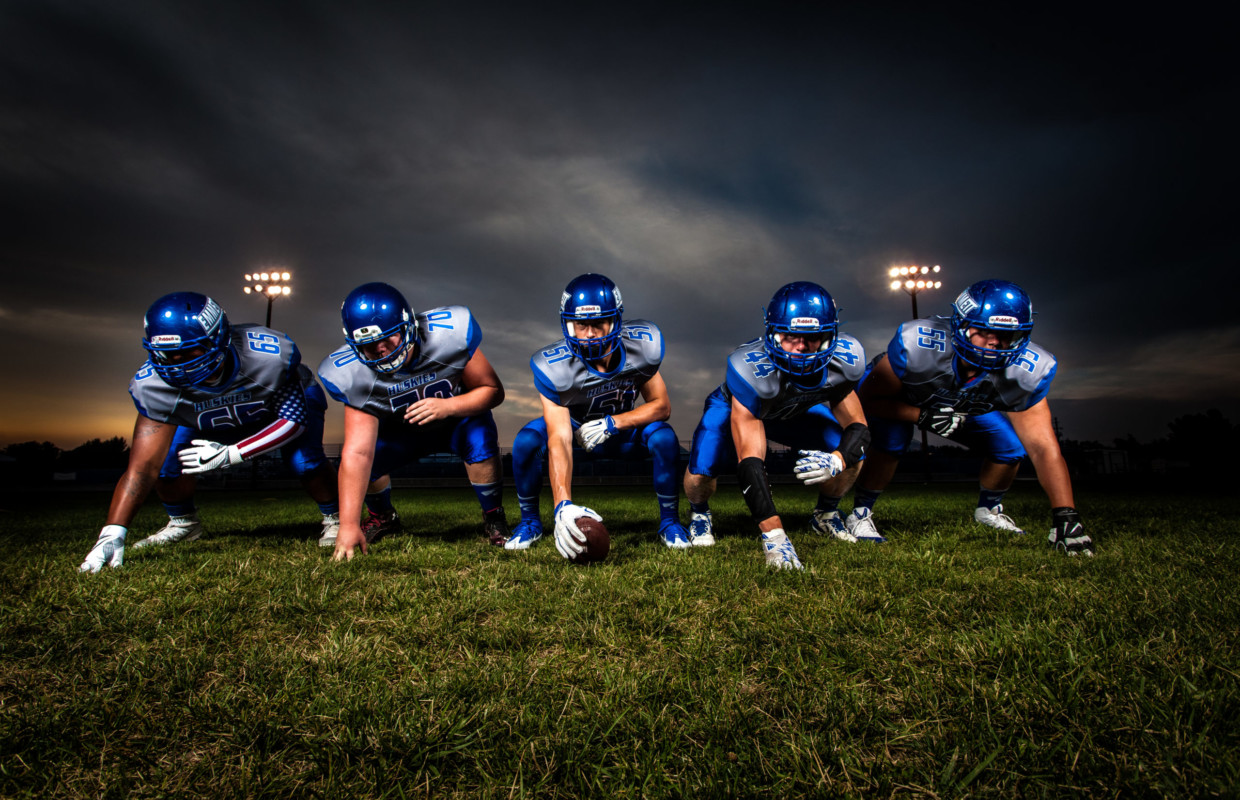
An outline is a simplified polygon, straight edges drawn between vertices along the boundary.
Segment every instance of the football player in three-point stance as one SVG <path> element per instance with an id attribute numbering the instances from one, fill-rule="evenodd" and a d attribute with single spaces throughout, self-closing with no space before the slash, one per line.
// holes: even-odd
<path id="1" fill-rule="evenodd" d="M 845 528 L 835 507 L 855 479 L 870 436 L 864 415 L 854 389 L 865 368 L 864 350 L 856 339 L 839 331 L 836 304 L 830 294 L 818 284 L 796 281 L 777 290 L 765 312 L 765 336 L 740 345 L 728 358 L 726 380 L 707 398 L 701 420 L 695 432 L 683 486 L 691 505 L 690 531 L 694 545 L 714 544 L 709 500 L 716 490 L 716 475 L 735 464 L 742 493 L 760 530 L 766 562 L 776 568 L 799 569 L 803 568 L 773 503 L 764 463 L 768 439 L 801 449 L 794 473 L 807 485 L 820 484 L 819 501 L 810 522 L 815 530 L 848 542 L 858 541 Z"/>
<path id="2" fill-rule="evenodd" d="M 536 352 L 529 361 L 545 414 L 524 426 L 514 440 L 512 460 L 522 517 L 505 548 L 526 549 L 543 534 L 539 510 L 543 463 L 547 458 L 554 505 L 554 532 L 557 549 L 567 559 L 582 552 L 576 520 L 585 515 L 601 520 L 595 511 L 572 503 L 573 441 L 588 452 L 612 457 L 643 458 L 649 453 L 654 462 L 654 486 L 660 513 L 659 533 L 669 548 L 688 548 L 690 544 L 678 514 L 679 496 L 676 472 L 679 444 L 673 429 L 666 421 L 670 415 L 670 398 L 659 368 L 664 352 L 663 334 L 655 324 L 644 320 L 624 321 L 621 293 L 609 278 L 589 273 L 573 279 L 563 293 L 559 310 L 564 338 Z M 635 405 L 639 393 L 645 403 Z"/>
<path id="3" fill-rule="evenodd" d="M 285 334 L 256 325 L 231 325 L 216 301 L 198 293 L 182 292 L 160 297 L 146 313 L 143 345 L 150 356 L 132 380 L 129 391 L 138 410 L 128 468 L 115 489 L 105 527 L 80 569 L 97 573 L 104 565 L 121 566 L 127 529 L 151 489 L 155 488 L 170 516 L 168 524 L 157 533 L 135 544 L 134 548 L 198 539 L 203 532 L 193 499 L 197 474 L 226 468 L 280 447 L 285 465 L 297 474 L 324 516 L 320 543 L 334 543 L 338 523 L 336 473 L 323 454 L 322 439 L 326 400 L 292 340 Z"/>
<path id="4" fill-rule="evenodd" d="M 503 545 L 509 535 L 502 504 L 502 472 L 496 427 L 491 411 L 505 399 L 502 383 L 480 348 L 481 331 L 469 309 L 459 305 L 436 308 L 416 315 L 398 289 L 383 283 L 367 283 L 351 291 L 340 308 L 346 345 L 323 359 L 318 374 L 328 392 L 344 405 L 344 440 L 339 471 L 341 517 L 334 559 L 351 559 L 357 547 L 365 554 L 368 544 L 402 527 L 390 497 L 389 471 L 424 455 L 452 452 L 461 458 L 482 510 L 485 534 L 492 545 Z M 361 518 L 363 499 L 369 513 L 363 525 Z"/>
<path id="5" fill-rule="evenodd" d="M 1019 534 L 1023 533 L 1003 511 L 1001 501 L 1027 451 L 1052 507 L 1051 546 L 1070 555 L 1093 555 L 1093 544 L 1076 512 L 1068 469 L 1060 451 L 1046 397 L 1058 366 L 1053 355 L 1029 340 L 1033 325 L 1033 309 L 1027 294 L 1016 284 L 999 279 L 975 282 L 955 299 L 952 318 L 916 319 L 901 325 L 885 353 L 876 357 L 858 391 L 875 438 L 856 485 L 854 509 L 845 522 L 855 535 L 878 535 L 870 513 L 876 500 L 893 476 L 900 457 L 911 440 L 914 425 L 977 448 L 987 455 L 980 478 L 981 492 L 974 519 L 979 523 Z"/>

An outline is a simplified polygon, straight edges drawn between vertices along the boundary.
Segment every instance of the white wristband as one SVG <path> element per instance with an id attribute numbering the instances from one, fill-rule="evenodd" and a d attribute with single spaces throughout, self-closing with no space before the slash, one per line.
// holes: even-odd
<path id="1" fill-rule="evenodd" d="M 118 536 L 123 540 L 127 534 L 127 528 L 119 525 L 110 524 L 104 526 L 99 534 L 100 538 Z"/>

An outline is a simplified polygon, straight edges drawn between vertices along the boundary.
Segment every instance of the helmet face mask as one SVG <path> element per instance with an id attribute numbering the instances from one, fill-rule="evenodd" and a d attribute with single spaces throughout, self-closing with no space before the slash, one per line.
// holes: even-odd
<path id="1" fill-rule="evenodd" d="M 778 369 L 796 379 L 814 379 L 828 365 L 834 354 L 838 329 L 838 313 L 834 300 L 824 288 L 811 282 L 796 282 L 780 287 L 765 310 L 765 327 L 764 347 L 768 357 Z M 817 349 L 798 353 L 786 351 L 783 347 L 785 336 L 821 337 Z"/>
<path id="2" fill-rule="evenodd" d="M 952 325 L 952 341 L 956 356 L 966 364 L 984 371 L 1003 370 L 1015 364 L 1028 345 L 1033 327 L 1033 312 L 1031 302 L 1024 290 L 1012 282 L 1000 280 L 986 280 L 973 284 L 958 296 L 953 304 Z M 969 331 L 993 331 L 1000 334 L 999 346 L 988 347 L 974 343 Z"/>
<path id="3" fill-rule="evenodd" d="M 619 290 L 612 281 L 604 276 L 590 273 L 579 276 L 570 282 L 562 294 L 560 309 L 561 325 L 567 345 L 576 357 L 589 362 L 601 361 L 608 358 L 618 348 L 623 321 L 623 301 Z M 606 333 L 597 337 L 579 337 L 579 323 L 587 323 L 590 327 L 606 327 Z"/>
<path id="4" fill-rule="evenodd" d="M 402 368 L 418 345 L 415 314 L 401 293 L 386 283 L 368 283 L 354 289 L 343 302 L 341 312 L 345 341 L 360 361 L 372 370 L 383 373 L 394 372 Z M 399 336 L 398 342 L 387 354 L 380 354 L 372 345 L 394 336 Z"/>
<path id="5" fill-rule="evenodd" d="M 169 385 L 186 388 L 202 385 L 221 371 L 231 351 L 229 321 L 219 305 L 211 297 L 191 292 L 180 292 L 163 296 L 153 303 L 145 314 L 143 346 L 148 354 L 148 360 L 157 375 Z"/>

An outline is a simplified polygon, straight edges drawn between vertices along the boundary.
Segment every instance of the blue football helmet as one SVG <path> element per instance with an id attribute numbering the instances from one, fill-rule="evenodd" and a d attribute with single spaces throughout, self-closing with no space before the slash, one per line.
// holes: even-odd
<path id="1" fill-rule="evenodd" d="M 952 338 L 955 355 L 967 364 L 985 371 L 1002 370 L 1016 363 L 1028 344 L 1033 326 L 1033 313 L 1031 301 L 1024 290 L 1014 283 L 1002 280 L 985 280 L 973 284 L 958 296 L 953 305 L 952 323 L 953 333 Z M 1007 347 L 992 349 L 973 345 L 967 332 L 971 328 L 1011 333 L 1013 338 Z"/>
<path id="2" fill-rule="evenodd" d="M 378 372 L 389 373 L 401 369 L 418 343 L 415 314 L 407 301 L 397 289 L 385 283 L 375 282 L 362 285 L 351 291 L 342 304 L 341 313 L 346 342 L 363 364 Z M 392 352 L 385 356 L 368 358 L 361 347 L 396 334 L 401 336 L 400 342 Z"/>
<path id="3" fill-rule="evenodd" d="M 214 300 L 202 294 L 190 292 L 179 292 L 163 296 L 153 303 L 145 314 L 143 347 L 148 353 L 149 362 L 158 376 L 170 385 L 183 388 L 200 385 L 220 370 L 231 352 L 229 321 L 224 312 Z"/>
<path id="4" fill-rule="evenodd" d="M 827 366 L 834 354 L 838 327 L 838 315 L 835 301 L 824 288 L 811 282 L 794 282 L 784 286 L 775 293 L 765 311 L 765 350 L 772 363 L 782 371 L 796 378 L 804 378 L 816 375 Z M 783 335 L 789 333 L 804 335 L 821 335 L 823 340 L 815 352 L 792 353 L 784 350 L 781 345 Z"/>
<path id="5" fill-rule="evenodd" d="M 569 283 L 562 295 L 560 313 L 562 328 L 568 346 L 577 357 L 589 362 L 607 359 L 619 345 L 622 323 L 623 304 L 620 291 L 610 279 L 602 275 L 590 273 L 579 276 Z M 576 337 L 575 322 L 586 320 L 593 322 L 611 320 L 611 329 L 605 336 L 591 339 Z"/>

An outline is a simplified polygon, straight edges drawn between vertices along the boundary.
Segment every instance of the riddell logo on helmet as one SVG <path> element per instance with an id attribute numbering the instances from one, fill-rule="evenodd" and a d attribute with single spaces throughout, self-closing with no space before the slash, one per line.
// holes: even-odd
<path id="1" fill-rule="evenodd" d="M 151 337 L 150 341 L 152 345 L 160 346 L 173 345 L 180 345 L 182 340 L 180 336 L 175 334 L 164 334 Z"/>
<path id="2" fill-rule="evenodd" d="M 575 313 L 579 315 L 584 314 L 597 314 L 602 312 L 601 306 L 595 305 L 584 305 L 576 307 Z"/>
<path id="3" fill-rule="evenodd" d="M 819 319 L 810 317 L 794 317 L 788 326 L 793 329 L 800 328 L 817 328 L 821 327 Z"/>
<path id="4" fill-rule="evenodd" d="M 991 327 L 1015 327 L 1019 326 L 1020 322 L 1017 318 L 1007 315 L 993 315 L 988 318 L 987 324 Z"/>
<path id="5" fill-rule="evenodd" d="M 355 343 L 362 344 L 368 343 L 380 337 L 382 333 L 382 329 L 376 325 L 370 325 L 356 329 L 353 333 L 353 338 Z"/>

